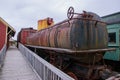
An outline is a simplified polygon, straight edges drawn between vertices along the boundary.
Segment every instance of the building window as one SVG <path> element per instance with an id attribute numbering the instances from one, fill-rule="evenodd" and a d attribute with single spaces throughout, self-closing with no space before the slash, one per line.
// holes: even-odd
<path id="1" fill-rule="evenodd" d="M 116 33 L 115 32 L 113 33 L 109 33 L 108 36 L 109 43 L 116 43 Z"/>

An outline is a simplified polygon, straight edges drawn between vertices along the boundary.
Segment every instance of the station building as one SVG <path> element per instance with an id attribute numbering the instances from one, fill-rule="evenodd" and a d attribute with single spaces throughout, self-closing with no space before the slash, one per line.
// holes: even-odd
<path id="1" fill-rule="evenodd" d="M 5 20 L 0 17 L 0 51 L 2 49 L 4 45 L 7 45 L 8 48 L 9 44 L 9 39 L 14 36 L 16 31 L 15 31 L 13 27 L 8 24 Z"/>

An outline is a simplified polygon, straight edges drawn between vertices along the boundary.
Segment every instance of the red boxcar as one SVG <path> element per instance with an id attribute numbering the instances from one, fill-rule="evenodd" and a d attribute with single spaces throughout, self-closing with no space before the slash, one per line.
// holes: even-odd
<path id="1" fill-rule="evenodd" d="M 31 35 L 37 31 L 38 30 L 36 30 L 32 28 L 22 28 L 20 32 L 19 32 L 17 37 L 18 39 L 17 38 L 18 42 L 19 42 L 23 44 L 26 44 L 27 38 L 30 34 Z"/>

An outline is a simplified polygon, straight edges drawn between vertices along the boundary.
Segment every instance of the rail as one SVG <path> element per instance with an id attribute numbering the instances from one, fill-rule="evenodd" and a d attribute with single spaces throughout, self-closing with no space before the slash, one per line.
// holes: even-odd
<path id="1" fill-rule="evenodd" d="M 19 42 L 19 49 L 24 56 L 25 56 L 32 66 L 36 71 L 41 78 L 43 80 L 75 80 L 63 72 L 52 65 L 40 57 L 35 54 L 35 53 L 31 51 L 27 48 L 21 44 Z"/>
<path id="2" fill-rule="evenodd" d="M 4 60 L 6 52 L 6 45 L 4 45 L 0 52 L 0 69 L 2 67 Z"/>

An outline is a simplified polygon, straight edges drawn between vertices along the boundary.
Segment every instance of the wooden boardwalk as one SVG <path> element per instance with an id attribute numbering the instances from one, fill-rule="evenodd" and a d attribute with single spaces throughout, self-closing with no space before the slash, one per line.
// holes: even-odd
<path id="1" fill-rule="evenodd" d="M 16 47 L 12 46 L 13 47 L 10 47 L 7 51 L 3 67 L 0 69 L 0 80 L 41 80 L 36 74 L 33 69 L 32 69 L 28 63 L 25 58 Z"/>

